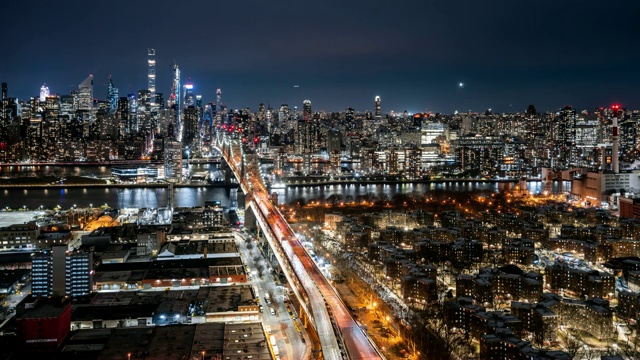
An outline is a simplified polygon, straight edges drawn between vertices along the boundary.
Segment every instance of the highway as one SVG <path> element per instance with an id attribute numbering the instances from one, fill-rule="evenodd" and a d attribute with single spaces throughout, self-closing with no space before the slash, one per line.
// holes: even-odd
<path id="1" fill-rule="evenodd" d="M 372 342 L 357 324 L 340 297 L 299 241 L 293 231 L 275 206 L 271 202 L 255 162 L 246 160 L 245 156 L 233 140 L 228 140 L 219 146 L 229 150 L 220 152 L 240 182 L 240 184 L 256 214 L 256 218 L 275 253 L 289 281 L 293 284 L 294 291 L 300 300 L 309 316 L 319 337 L 324 359 L 342 359 L 346 358 L 356 360 L 384 359 Z M 301 294 L 295 290 L 300 283 L 306 294 Z M 243 168 L 244 174 L 240 173 Z"/>

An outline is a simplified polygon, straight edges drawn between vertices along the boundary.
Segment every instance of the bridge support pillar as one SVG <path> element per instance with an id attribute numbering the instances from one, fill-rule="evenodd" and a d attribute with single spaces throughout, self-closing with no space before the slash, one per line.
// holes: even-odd
<path id="1" fill-rule="evenodd" d="M 244 227 L 248 229 L 252 229 L 257 228 L 259 229 L 258 225 L 257 227 L 256 217 L 251 207 L 246 207 L 245 212 Z"/>
<path id="2" fill-rule="evenodd" d="M 227 184 L 227 185 L 231 184 L 231 180 L 233 177 L 234 176 L 232 171 L 230 167 L 226 165 L 224 173 L 225 177 L 225 184 Z"/>

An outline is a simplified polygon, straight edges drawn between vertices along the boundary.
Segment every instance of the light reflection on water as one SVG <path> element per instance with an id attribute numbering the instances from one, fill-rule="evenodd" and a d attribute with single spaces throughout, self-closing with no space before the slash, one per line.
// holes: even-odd
<path id="1" fill-rule="evenodd" d="M 79 208 L 91 204 L 95 206 L 106 204 L 115 208 L 155 208 L 168 206 L 168 190 L 164 188 L 88 188 L 34 189 L 4 189 L 0 195 L 0 208 L 8 207 L 17 208 L 25 206 L 30 209 L 35 209 L 39 207 L 52 208 L 59 204 L 62 208 L 69 208 L 76 204 Z M 357 185 L 353 184 L 345 185 L 313 186 L 274 190 L 278 195 L 278 203 L 288 203 L 301 198 L 308 200 L 315 199 L 319 197 L 328 197 L 334 194 L 355 197 L 372 193 L 378 196 L 384 193 L 392 200 L 395 194 L 412 193 L 422 193 L 446 191 L 462 192 L 476 190 L 497 191 L 499 186 L 495 183 L 469 182 L 464 183 L 446 182 L 448 183 L 387 184 Z M 223 207 L 229 207 L 229 189 L 222 187 L 190 187 L 190 188 L 174 188 L 174 206 L 181 207 L 203 206 L 205 201 L 220 201 Z M 542 182 L 528 182 L 528 188 L 533 193 L 538 193 L 542 191 Z"/>

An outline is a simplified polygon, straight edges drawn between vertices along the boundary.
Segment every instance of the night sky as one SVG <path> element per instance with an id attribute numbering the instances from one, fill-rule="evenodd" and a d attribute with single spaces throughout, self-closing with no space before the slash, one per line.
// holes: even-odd
<path id="1" fill-rule="evenodd" d="M 94 74 L 94 96 L 105 100 L 107 77 L 111 74 L 122 96 L 146 87 L 146 48 L 157 49 L 157 91 L 169 95 L 171 83 L 171 67 L 174 61 L 179 65 L 184 82 L 189 76 L 205 102 L 215 101 L 215 88 L 222 88 L 224 104 L 233 109 L 247 107 L 255 111 L 261 102 L 276 108 L 284 103 L 301 108 L 303 100 L 310 99 L 314 110 L 341 111 L 350 106 L 360 111 L 372 110 L 374 96 L 381 95 L 383 111 L 435 112 L 482 111 L 488 108 L 501 112 L 524 111 L 529 103 L 541 111 L 552 111 L 566 105 L 588 110 L 618 102 L 629 108 L 640 108 L 640 1 L 553 0 L 462 0 L 454 1 L 403 0 L 243 1 L 118 1 L 36 1 L 28 2 L 0 0 L 2 39 L 0 50 L 0 81 L 9 83 L 9 96 L 23 99 L 38 95 L 43 82 L 56 94 L 69 94 L 88 74 Z"/>

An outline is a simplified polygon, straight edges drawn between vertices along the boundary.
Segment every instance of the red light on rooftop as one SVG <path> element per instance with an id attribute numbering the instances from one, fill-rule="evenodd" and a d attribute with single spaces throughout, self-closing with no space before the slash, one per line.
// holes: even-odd
<path id="1" fill-rule="evenodd" d="M 613 104 L 615 105 L 612 105 L 612 109 L 617 110 L 621 107 L 617 104 Z"/>

